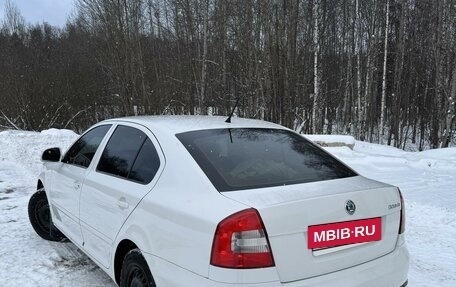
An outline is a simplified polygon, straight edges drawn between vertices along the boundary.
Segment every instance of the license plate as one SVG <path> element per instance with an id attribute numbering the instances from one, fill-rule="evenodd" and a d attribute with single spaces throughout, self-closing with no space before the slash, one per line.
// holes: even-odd
<path id="1" fill-rule="evenodd" d="M 378 218 L 374 218 L 333 223 L 310 226 L 308 228 L 308 249 L 322 248 L 326 248 L 344 245 L 367 242 L 378 241 L 382 238 L 381 219 L 379 216 Z"/>

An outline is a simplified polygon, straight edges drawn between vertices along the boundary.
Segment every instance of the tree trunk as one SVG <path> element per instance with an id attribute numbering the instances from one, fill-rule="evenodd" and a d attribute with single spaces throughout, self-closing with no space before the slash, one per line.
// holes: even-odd
<path id="1" fill-rule="evenodd" d="M 379 142 L 382 143 L 384 134 L 385 123 L 386 109 L 386 85 L 387 65 L 388 43 L 389 18 L 389 0 L 387 0 L 385 28 L 385 33 L 384 54 L 383 67 L 382 86 L 381 109 L 380 130 Z"/>
<path id="2" fill-rule="evenodd" d="M 319 5 L 320 0 L 314 0 L 313 12 L 314 20 L 313 47 L 314 49 L 314 90 L 313 97 L 312 120 L 312 132 L 316 133 L 320 132 L 319 115 L 318 116 L 319 106 L 319 101 L 320 93 L 319 95 L 320 82 L 319 73 L 320 75 L 319 66 L 319 19 L 320 15 L 319 11 L 320 11 Z"/>
<path id="3" fill-rule="evenodd" d="M 448 98 L 448 110 L 446 114 L 446 126 L 444 132 L 442 136 L 442 142 L 441 147 L 443 148 L 448 147 L 451 140 L 452 133 L 453 129 L 453 124 L 455 120 L 456 116 L 456 106 L 455 102 L 456 100 L 456 61 L 454 64 L 452 75 L 452 80 L 450 96 Z"/>
<path id="4" fill-rule="evenodd" d="M 209 5 L 208 0 L 204 0 L 203 23 L 203 48 L 202 57 L 201 62 L 202 60 L 201 79 L 200 87 L 199 108 L 199 114 L 207 114 L 205 102 L 206 90 L 207 65 L 207 54 L 208 50 L 207 46 L 208 26 L 207 28 L 208 23 Z"/>
<path id="5" fill-rule="evenodd" d="M 363 114 L 363 110 L 364 102 L 362 98 L 361 87 L 361 74 L 360 51 L 360 24 L 359 5 L 359 1 L 355 0 L 355 27 L 354 34 L 355 50 L 356 58 L 357 80 L 356 94 L 357 104 L 357 122 L 355 134 L 359 140 L 364 140 L 364 133 L 362 124 Z"/>
<path id="6" fill-rule="evenodd" d="M 442 106 L 442 95 L 443 91 L 442 80 L 443 69 L 442 56 L 442 38 L 443 12 L 442 1 L 436 1 L 438 18 L 437 21 L 437 30 L 435 36 L 436 37 L 435 44 L 434 58 L 435 64 L 435 97 L 433 101 L 432 113 L 431 130 L 431 148 L 435 149 L 439 147 L 439 133 L 441 117 L 442 111 L 440 110 Z"/>
<path id="7" fill-rule="evenodd" d="M 346 47 L 347 67 L 345 77 L 344 97 L 343 106 L 343 122 L 344 132 L 350 132 L 351 124 L 351 94 L 350 89 L 351 85 L 352 65 L 352 49 L 353 41 L 350 39 L 352 35 L 351 30 L 351 26 L 349 26 L 345 34 L 347 39 L 346 42 Z M 346 19 L 351 19 L 350 14 L 351 8 L 347 3 L 348 8 L 345 9 L 347 14 Z M 345 21 L 348 22 L 350 21 Z"/>

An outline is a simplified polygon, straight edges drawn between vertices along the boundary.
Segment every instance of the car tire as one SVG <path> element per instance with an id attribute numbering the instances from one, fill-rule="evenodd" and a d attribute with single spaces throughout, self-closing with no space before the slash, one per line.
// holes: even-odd
<path id="1" fill-rule="evenodd" d="M 60 232 L 53 224 L 48 201 L 44 190 L 40 189 L 30 197 L 28 208 L 28 213 L 30 222 L 36 233 L 41 237 L 46 240 L 53 241 L 62 241 L 66 239 L 65 235 Z"/>
<path id="2" fill-rule="evenodd" d="M 120 283 L 120 287 L 156 287 L 155 283 L 146 261 L 139 249 L 134 249 L 128 252 L 123 261 L 121 270 Z"/>

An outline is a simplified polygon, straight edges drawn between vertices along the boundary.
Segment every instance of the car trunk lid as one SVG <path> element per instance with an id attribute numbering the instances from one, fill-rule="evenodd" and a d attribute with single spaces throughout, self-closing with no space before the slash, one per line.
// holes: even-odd
<path id="1" fill-rule="evenodd" d="M 221 193 L 227 197 L 257 209 L 264 223 L 279 276 L 282 282 L 289 282 L 330 273 L 366 262 L 382 256 L 394 250 L 398 234 L 400 218 L 400 200 L 397 188 L 358 176 L 347 178 L 286 186 Z M 333 246 L 329 248 L 309 248 L 309 227 L 345 222 L 352 222 L 366 219 L 375 219 L 380 221 L 381 229 L 381 236 L 380 240 L 370 242 L 338 246 Z M 349 199 L 357 206 L 355 211 L 351 216 L 346 209 L 346 204 Z"/>

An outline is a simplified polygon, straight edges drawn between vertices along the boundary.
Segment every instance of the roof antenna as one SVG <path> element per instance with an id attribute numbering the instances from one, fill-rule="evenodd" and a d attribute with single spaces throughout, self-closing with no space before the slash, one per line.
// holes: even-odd
<path id="1" fill-rule="evenodd" d="M 238 104 L 240 99 L 240 97 L 238 97 L 234 106 L 229 116 L 225 121 L 227 123 L 231 123 L 231 119 Z"/>

